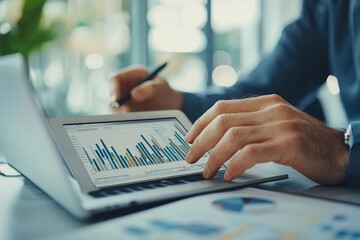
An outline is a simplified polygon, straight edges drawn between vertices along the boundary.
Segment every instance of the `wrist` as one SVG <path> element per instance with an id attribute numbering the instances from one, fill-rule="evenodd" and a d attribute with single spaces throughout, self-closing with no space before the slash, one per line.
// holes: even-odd
<path id="1" fill-rule="evenodd" d="M 181 110 L 183 108 L 184 102 L 184 97 L 182 93 L 178 91 L 175 91 L 174 105 L 173 108 L 176 109 Z"/>
<path id="2" fill-rule="evenodd" d="M 346 131 L 337 131 L 336 135 L 338 140 L 339 145 L 336 152 L 337 153 L 335 157 L 335 163 L 334 163 L 336 175 L 337 175 L 336 182 L 338 184 L 342 183 L 344 180 L 346 175 L 346 171 L 348 167 L 348 164 L 350 152 L 349 146 L 347 143 L 348 141 L 346 135 Z"/>
<path id="3" fill-rule="evenodd" d="M 346 173 L 344 181 L 344 183 L 350 186 L 355 186 L 359 187 L 360 185 L 360 179 L 359 175 L 360 171 L 360 121 L 353 121 L 349 126 L 347 131 L 348 137 L 348 141 L 349 153 L 347 166 Z"/>

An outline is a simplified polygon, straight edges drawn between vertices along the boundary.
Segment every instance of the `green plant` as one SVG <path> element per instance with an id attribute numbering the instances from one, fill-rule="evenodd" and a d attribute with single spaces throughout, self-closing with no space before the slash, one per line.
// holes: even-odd
<path id="1" fill-rule="evenodd" d="M 55 38 L 55 32 L 50 29 L 43 29 L 41 26 L 41 20 L 43 8 L 46 0 L 25 0 L 22 10 L 22 15 L 18 22 L 13 26 L 12 25 L 11 30 L 2 35 L 0 31 L 0 55 L 4 55 L 17 52 L 20 52 L 24 57 L 27 60 L 31 52 L 38 49 L 45 43 Z"/>

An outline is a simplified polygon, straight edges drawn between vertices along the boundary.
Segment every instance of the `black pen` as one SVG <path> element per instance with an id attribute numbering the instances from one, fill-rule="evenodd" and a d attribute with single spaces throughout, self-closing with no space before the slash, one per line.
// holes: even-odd
<path id="1" fill-rule="evenodd" d="M 145 82 L 153 79 L 157 76 L 160 71 L 164 69 L 167 64 L 167 62 L 165 62 L 157 67 L 145 78 L 141 81 L 140 81 L 138 85 L 139 85 Z M 131 92 L 128 92 L 127 94 L 116 101 L 117 102 L 112 103 L 112 109 L 116 109 L 122 104 L 130 99 L 131 99 Z"/>

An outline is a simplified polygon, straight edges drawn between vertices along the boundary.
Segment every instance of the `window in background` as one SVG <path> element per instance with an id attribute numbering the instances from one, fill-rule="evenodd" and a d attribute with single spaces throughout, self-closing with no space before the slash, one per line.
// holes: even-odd
<path id="1" fill-rule="evenodd" d="M 34 87 L 48 116 L 100 114 L 108 113 L 109 93 L 109 76 L 113 71 L 135 64 L 142 64 L 151 68 L 165 61 L 169 61 L 169 65 L 162 74 L 169 80 L 170 85 L 178 90 L 194 92 L 202 90 L 210 85 L 231 86 L 236 82 L 238 75 L 245 75 L 257 62 L 262 55 L 270 51 L 279 37 L 282 27 L 298 16 L 301 0 L 148 0 L 47 0 L 43 10 L 42 26 L 56 31 L 56 38 L 31 55 L 29 61 L 29 67 Z M 5 31 L 19 16 L 23 2 L 33 0 L 2 0 L 0 4 L 0 30 Z"/>
<path id="2" fill-rule="evenodd" d="M 129 1 L 109 0 L 73 0 L 67 1 L 54 0 L 46 2 L 44 9 L 43 23 L 50 25 L 58 31 L 56 40 L 43 47 L 41 51 L 31 55 L 29 63 L 31 75 L 35 89 L 48 116 L 71 115 L 100 114 L 109 112 L 107 108 L 110 99 L 109 92 L 109 76 L 116 69 L 122 68 L 131 64 L 130 54 L 131 38 L 129 7 Z"/>
<path id="3" fill-rule="evenodd" d="M 250 70 L 258 60 L 259 56 L 259 46 L 260 4 L 260 0 L 212 0 L 211 16 L 213 33 L 213 53 L 212 57 L 213 61 L 212 78 L 212 82 L 216 85 L 226 87 L 234 85 L 237 80 L 238 76 Z"/>
<path id="4" fill-rule="evenodd" d="M 236 82 L 239 72 L 246 72 L 257 62 L 259 55 L 260 0 L 200 0 L 192 1 L 170 0 L 148 0 L 149 42 L 149 61 L 152 66 L 167 59 L 171 64 L 167 72 L 170 84 L 177 89 L 185 91 L 199 91 L 212 84 L 228 87 Z"/>
<path id="5" fill-rule="evenodd" d="M 203 89 L 206 85 L 207 75 L 206 64 L 202 56 L 207 49 L 208 46 L 206 34 L 203 30 L 208 21 L 206 0 L 194 0 L 190 1 L 174 0 L 166 0 L 162 1 L 156 0 L 148 0 L 148 7 L 147 18 L 149 26 L 148 40 L 149 52 L 149 62 L 152 66 L 168 60 L 169 65 L 164 73 L 168 75 L 169 82 L 175 89 L 186 91 L 198 91 Z"/>
<path id="6" fill-rule="evenodd" d="M 261 27 L 260 31 L 262 35 L 260 41 L 261 51 L 263 55 L 270 53 L 275 46 L 281 35 L 283 28 L 288 24 L 292 22 L 297 19 L 300 13 L 302 5 L 302 0 L 270 0 L 272 1 L 261 0 L 262 2 Z"/>

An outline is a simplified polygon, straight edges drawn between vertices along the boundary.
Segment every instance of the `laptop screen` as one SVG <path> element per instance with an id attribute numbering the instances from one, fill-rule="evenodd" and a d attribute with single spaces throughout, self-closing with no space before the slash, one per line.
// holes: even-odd
<path id="1" fill-rule="evenodd" d="M 89 175 L 96 187 L 104 187 L 166 178 L 201 173 L 208 157 L 208 152 L 195 164 L 190 165 L 185 160 L 186 154 L 191 146 L 183 139 L 186 134 L 185 129 L 176 118 L 166 118 L 164 119 L 138 120 L 96 123 L 72 124 L 65 124 L 64 126 L 69 137 Z"/>

